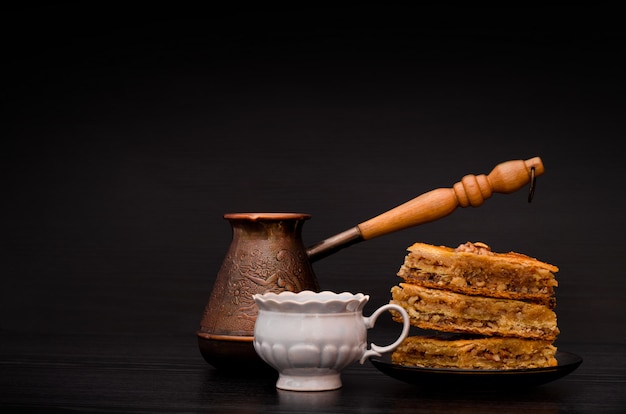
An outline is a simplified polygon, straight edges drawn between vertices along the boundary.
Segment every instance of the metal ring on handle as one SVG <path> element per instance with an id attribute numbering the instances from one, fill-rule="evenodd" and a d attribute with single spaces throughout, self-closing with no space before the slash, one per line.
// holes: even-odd
<path id="1" fill-rule="evenodd" d="M 531 202 L 534 196 L 534 193 L 536 184 L 535 167 L 533 166 L 530 171 L 530 177 L 531 175 L 530 184 L 528 199 L 528 203 L 532 203 Z"/>
<path id="2" fill-rule="evenodd" d="M 399 312 L 403 319 L 403 328 L 401 334 L 395 342 L 389 345 L 381 347 L 372 343 L 370 344 L 370 348 L 364 352 L 360 359 L 360 363 L 363 364 L 366 359 L 372 356 L 381 356 L 381 354 L 395 350 L 404 340 L 408 336 L 410 325 L 409 320 L 409 316 L 405 310 L 401 306 L 394 304 L 386 304 L 377 309 L 370 317 L 363 317 L 367 329 L 373 328 L 376 321 L 379 315 L 388 310 L 393 309 Z"/>

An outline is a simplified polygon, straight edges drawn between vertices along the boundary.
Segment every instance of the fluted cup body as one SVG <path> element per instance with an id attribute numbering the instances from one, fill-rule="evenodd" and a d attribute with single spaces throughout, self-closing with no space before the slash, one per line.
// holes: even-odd
<path id="1" fill-rule="evenodd" d="M 317 391 L 341 388 L 340 372 L 347 366 L 377 352 L 367 349 L 367 330 L 371 328 L 379 313 L 394 305 L 385 305 L 377 310 L 376 314 L 369 318 L 362 316 L 363 309 L 370 297 L 361 293 L 354 294 L 347 292 L 342 293 L 305 291 L 297 293 L 288 292 L 253 295 L 258 308 L 258 315 L 255 323 L 253 344 L 257 354 L 280 374 L 276 386 L 281 389 L 300 391 Z M 403 340 L 408 331 L 408 317 L 406 327 L 403 333 Z M 394 346 L 399 345 L 399 339 Z M 372 349 L 379 347 L 372 345 Z"/>

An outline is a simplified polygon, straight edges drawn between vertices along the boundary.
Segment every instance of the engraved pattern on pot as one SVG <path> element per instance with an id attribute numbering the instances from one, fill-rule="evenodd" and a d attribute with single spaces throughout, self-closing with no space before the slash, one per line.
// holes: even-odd
<path id="1" fill-rule="evenodd" d="M 302 267 L 299 263 L 304 259 L 286 249 L 281 249 L 273 256 L 264 256 L 261 250 L 255 248 L 248 254 L 243 252 L 236 261 L 229 255 L 225 258 L 225 262 L 230 267 L 228 288 L 231 299 L 236 308 L 230 313 L 251 321 L 255 320 L 258 312 L 252 296 L 256 293 L 289 291 L 296 292 L 303 290 L 302 277 Z"/>

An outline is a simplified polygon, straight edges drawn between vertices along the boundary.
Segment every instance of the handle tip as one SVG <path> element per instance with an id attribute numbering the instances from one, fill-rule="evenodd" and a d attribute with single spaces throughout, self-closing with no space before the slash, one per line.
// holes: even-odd
<path id="1" fill-rule="evenodd" d="M 535 176 L 538 176 L 544 173 L 544 166 L 542 161 L 540 157 L 535 157 L 524 161 L 524 162 L 529 171 L 533 166 L 535 169 Z"/>

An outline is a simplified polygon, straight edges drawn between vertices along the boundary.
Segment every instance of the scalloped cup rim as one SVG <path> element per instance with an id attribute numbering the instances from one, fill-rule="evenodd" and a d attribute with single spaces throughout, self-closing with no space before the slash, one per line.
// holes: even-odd
<path id="1" fill-rule="evenodd" d="M 254 294 L 253 298 L 260 310 L 279 312 L 300 313 L 329 313 L 352 312 L 360 312 L 368 301 L 370 296 L 362 293 L 340 292 L 326 291 L 316 292 L 309 290 L 299 292 L 284 291 L 279 293 L 269 292 L 261 294 Z"/>

